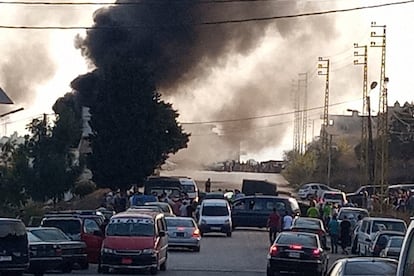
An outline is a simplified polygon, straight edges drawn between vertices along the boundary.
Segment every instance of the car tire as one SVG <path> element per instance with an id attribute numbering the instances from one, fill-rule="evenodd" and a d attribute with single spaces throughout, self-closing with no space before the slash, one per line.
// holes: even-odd
<path id="1" fill-rule="evenodd" d="M 231 237 L 232 236 L 232 232 L 227 232 L 226 235 L 227 237 Z"/>
<path id="2" fill-rule="evenodd" d="M 86 261 L 79 263 L 79 265 L 81 270 L 85 270 L 89 269 L 89 265 L 88 261 Z"/>
<path id="3" fill-rule="evenodd" d="M 200 252 L 200 246 L 196 246 L 198 247 L 194 247 L 193 250 L 195 252 Z"/>
<path id="4" fill-rule="evenodd" d="M 268 267 L 266 270 L 266 276 L 276 276 L 279 274 L 277 272 L 271 271 Z"/>

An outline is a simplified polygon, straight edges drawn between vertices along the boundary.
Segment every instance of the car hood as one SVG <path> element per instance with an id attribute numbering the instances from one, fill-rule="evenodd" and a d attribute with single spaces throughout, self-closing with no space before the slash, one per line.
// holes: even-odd
<path id="1" fill-rule="evenodd" d="M 153 248 L 154 246 L 154 237 L 139 237 L 121 236 L 123 237 L 115 236 L 109 236 L 105 238 L 103 247 L 106 247 L 114 249 L 131 250 L 139 250 L 149 248 Z"/>

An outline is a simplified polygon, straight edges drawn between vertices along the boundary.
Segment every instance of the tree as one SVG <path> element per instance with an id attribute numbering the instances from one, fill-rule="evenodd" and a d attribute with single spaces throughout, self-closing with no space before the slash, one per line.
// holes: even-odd
<path id="1" fill-rule="evenodd" d="M 171 153 L 175 153 L 180 149 L 186 147 L 188 140 L 189 134 L 184 133 L 182 128 L 177 121 L 178 113 L 173 109 L 171 104 L 164 102 L 157 91 L 153 80 L 147 70 L 140 67 L 133 62 L 120 62 L 119 65 L 108 66 L 105 70 L 95 71 L 97 77 L 96 90 L 96 101 L 90 105 L 91 120 L 90 124 L 93 131 L 91 138 L 92 153 L 88 158 L 88 167 L 92 170 L 94 182 L 100 187 L 125 190 L 134 184 L 140 185 L 145 178 L 153 173 L 155 169 L 161 166 Z"/>

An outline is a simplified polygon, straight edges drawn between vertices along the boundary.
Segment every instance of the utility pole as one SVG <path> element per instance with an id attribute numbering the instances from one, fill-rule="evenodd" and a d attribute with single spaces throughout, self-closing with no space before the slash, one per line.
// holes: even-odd
<path id="1" fill-rule="evenodd" d="M 292 80 L 292 92 L 293 98 L 294 118 L 294 123 L 293 144 L 294 152 L 297 153 L 299 152 L 300 138 L 300 118 L 299 107 L 300 109 L 299 102 L 298 83 L 294 80 Z"/>
<path id="2" fill-rule="evenodd" d="M 318 75 L 325 76 L 326 76 L 325 85 L 324 106 L 323 119 L 323 123 L 321 133 L 322 149 L 326 154 L 328 147 L 328 136 L 327 129 L 329 122 L 329 115 L 328 111 L 329 103 L 329 71 L 330 64 L 329 59 L 324 59 L 321 57 L 319 57 L 319 61 L 318 68 L 323 70 L 318 70 Z"/>
<path id="3" fill-rule="evenodd" d="M 301 140 L 301 144 L 300 153 L 303 154 L 306 152 L 307 148 L 307 120 L 308 122 L 307 113 L 307 100 L 308 74 L 306 73 L 300 73 L 299 76 L 299 86 L 297 90 L 302 91 L 301 87 L 302 89 L 303 87 L 303 97 L 302 118 L 302 123 Z"/>
<path id="4" fill-rule="evenodd" d="M 375 166 L 375 184 L 380 184 L 381 189 L 380 200 L 380 211 L 383 212 L 384 195 L 388 182 L 388 107 L 388 94 L 386 84 L 388 80 L 385 73 L 386 53 L 386 25 L 377 25 L 375 22 L 370 23 L 372 28 L 382 28 L 382 34 L 377 34 L 375 31 L 371 32 L 371 38 L 381 38 L 382 40 L 381 44 L 377 44 L 373 40 L 371 43 L 371 47 L 377 47 L 381 48 L 381 63 L 380 86 L 379 109 L 377 115 L 377 140 Z"/>
<path id="5" fill-rule="evenodd" d="M 354 61 L 354 65 L 363 65 L 363 104 L 361 116 L 361 126 L 360 159 L 360 186 L 366 185 L 368 181 L 369 177 L 369 173 L 368 140 L 368 121 L 370 118 L 368 115 L 368 49 L 367 45 L 359 46 L 356 42 L 353 48 L 360 49 L 364 49 L 362 54 L 357 51 L 354 52 L 354 56 L 358 58 Z M 358 59 L 363 56 L 363 60 L 362 62 Z"/>

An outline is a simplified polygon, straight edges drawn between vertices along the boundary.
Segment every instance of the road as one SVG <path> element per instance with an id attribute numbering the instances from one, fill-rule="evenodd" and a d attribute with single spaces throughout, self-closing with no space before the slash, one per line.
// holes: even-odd
<path id="1" fill-rule="evenodd" d="M 236 230 L 231 238 L 224 237 L 226 235 L 214 234 L 207 234 L 202 238 L 201 250 L 199 253 L 187 251 L 169 251 L 169 258 L 166 272 L 159 272 L 159 275 L 178 276 L 186 275 L 199 276 L 219 276 L 235 275 L 248 276 L 265 275 L 266 263 L 266 257 L 268 249 L 268 236 L 265 230 L 244 228 Z M 91 265 L 89 271 L 74 271 L 70 274 L 46 274 L 49 275 L 63 276 L 70 275 L 98 275 L 96 265 Z M 110 275 L 146 275 L 146 273 L 125 273 L 120 274 L 116 273 Z M 343 255 L 330 255 L 331 262 Z"/>

